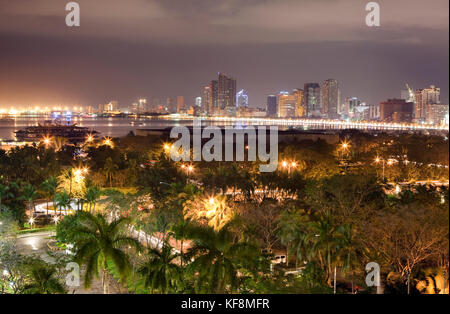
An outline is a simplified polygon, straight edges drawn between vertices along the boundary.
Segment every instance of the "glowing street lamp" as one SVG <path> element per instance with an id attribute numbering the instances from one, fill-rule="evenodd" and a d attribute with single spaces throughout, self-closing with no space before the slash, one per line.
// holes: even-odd
<path id="1" fill-rule="evenodd" d="M 382 162 L 382 171 L 383 181 L 385 178 L 385 160 L 381 158 L 378 155 L 375 159 L 375 163 L 377 163 L 377 164 L 381 162 Z"/>
<path id="2" fill-rule="evenodd" d="M 86 142 L 89 143 L 93 142 L 94 140 L 94 136 L 91 134 L 89 134 L 86 139 Z"/>
<path id="3" fill-rule="evenodd" d="M 46 138 L 43 138 L 42 142 L 43 142 L 46 148 L 48 148 L 48 147 L 51 143 L 51 139 L 48 137 L 44 137 Z"/>
<path id="4" fill-rule="evenodd" d="M 106 137 L 103 142 L 103 145 L 109 146 L 109 147 L 113 148 L 113 144 L 114 146 L 112 139 L 108 137 Z"/>

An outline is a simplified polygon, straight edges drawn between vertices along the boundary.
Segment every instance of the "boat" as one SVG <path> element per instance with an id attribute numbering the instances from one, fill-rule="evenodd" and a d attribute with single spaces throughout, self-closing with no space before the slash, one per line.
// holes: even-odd
<path id="1" fill-rule="evenodd" d="M 35 126 L 26 127 L 25 129 L 14 132 L 18 141 L 32 142 L 36 142 L 40 141 L 45 138 L 59 137 L 67 139 L 68 142 L 74 144 L 80 143 L 86 141 L 87 138 L 97 138 L 99 133 L 86 127 L 80 127 L 75 124 L 62 124 L 57 121 L 54 122 L 50 121 L 46 121 L 42 124 Z"/>

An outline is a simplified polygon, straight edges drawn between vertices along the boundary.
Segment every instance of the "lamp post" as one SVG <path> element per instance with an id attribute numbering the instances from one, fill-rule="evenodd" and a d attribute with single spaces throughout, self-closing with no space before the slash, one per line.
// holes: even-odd
<path id="1" fill-rule="evenodd" d="M 294 160 L 293 162 L 283 161 L 281 164 L 282 168 L 287 169 L 289 175 L 290 173 L 290 172 L 292 168 L 296 168 L 297 166 L 297 164 Z"/>
<path id="2" fill-rule="evenodd" d="M 382 162 L 382 172 L 383 182 L 385 179 L 385 160 L 383 158 L 377 157 L 376 156 L 375 161 L 377 164 L 381 162 Z"/>

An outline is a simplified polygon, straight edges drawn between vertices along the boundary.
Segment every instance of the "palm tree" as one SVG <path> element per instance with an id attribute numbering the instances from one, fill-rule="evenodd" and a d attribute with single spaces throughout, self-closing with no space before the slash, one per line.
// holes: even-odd
<path id="1" fill-rule="evenodd" d="M 97 201 L 100 197 L 101 195 L 101 191 L 97 187 L 91 186 L 87 188 L 84 195 L 84 201 L 86 201 L 89 205 L 89 212 L 95 213 L 95 208 Z"/>
<path id="2" fill-rule="evenodd" d="M 296 267 L 298 267 L 298 262 L 302 255 L 302 240 L 307 231 L 307 227 L 309 220 L 304 211 L 293 208 L 282 212 L 278 219 L 280 227 L 277 232 L 282 244 L 286 246 L 287 252 L 286 264 L 289 265 L 289 255 L 296 251 Z"/>
<path id="3" fill-rule="evenodd" d="M 40 263 L 35 263 L 31 266 L 31 270 L 29 276 L 30 281 L 24 288 L 24 294 L 65 294 L 67 291 L 57 278 L 55 278 L 56 271 L 55 267 L 39 262 Z"/>
<path id="4" fill-rule="evenodd" d="M 62 176 L 63 178 L 69 180 L 69 196 L 73 195 L 72 194 L 72 183 L 74 176 L 73 169 L 71 168 L 65 171 Z"/>
<path id="5" fill-rule="evenodd" d="M 87 265 L 84 280 L 85 287 L 88 288 L 91 284 L 94 276 L 99 277 L 100 269 L 102 273 L 102 282 L 105 294 L 109 294 L 109 282 L 110 274 L 108 268 L 108 264 L 112 264 L 123 281 L 125 280 L 131 269 L 130 261 L 124 249 L 127 247 L 132 247 L 139 251 L 141 250 L 141 246 L 137 240 L 133 238 L 125 236 L 122 231 L 122 228 L 129 220 L 125 218 L 119 218 L 108 222 L 105 216 L 100 214 L 94 215 L 86 212 L 82 212 L 81 221 L 81 225 L 76 231 L 79 236 L 75 244 L 76 249 L 75 259 L 78 263 Z"/>
<path id="6" fill-rule="evenodd" d="M 191 230 L 190 238 L 194 240 L 194 244 L 185 255 L 187 261 L 194 260 L 186 268 L 187 272 L 194 276 L 196 280 L 195 286 L 196 292 L 218 293 L 233 292 L 237 291 L 239 286 L 238 273 L 239 269 L 254 266 L 259 255 L 258 249 L 245 242 L 234 242 L 232 234 L 226 228 L 222 228 L 220 231 L 216 232 L 211 228 L 195 227 Z"/>
<path id="7" fill-rule="evenodd" d="M 189 223 L 183 220 L 183 221 L 172 227 L 173 234 L 174 238 L 180 241 L 180 261 L 181 267 L 183 267 L 184 251 L 184 240 L 188 238 L 192 227 Z"/>
<path id="8" fill-rule="evenodd" d="M 181 282 L 181 267 L 176 264 L 175 261 L 179 256 L 179 254 L 174 252 L 173 248 L 166 242 L 165 242 L 160 250 L 154 248 L 149 250 L 149 258 L 143 266 L 137 272 L 144 277 L 144 284 L 146 288 L 150 288 L 153 294 L 155 290 L 164 294 L 171 292 L 176 292 Z"/>
<path id="9" fill-rule="evenodd" d="M 333 269 L 336 267 L 338 261 L 341 254 L 341 251 L 344 245 L 343 235 L 344 231 L 344 226 L 336 225 L 331 215 L 327 212 L 315 221 L 311 223 L 311 232 L 306 241 L 311 243 L 311 249 L 310 254 L 319 260 L 320 265 L 325 269 L 327 276 L 327 283 L 330 287 L 331 285 Z M 335 268 L 334 270 L 334 274 L 336 272 Z"/>
<path id="10" fill-rule="evenodd" d="M 118 169 L 118 167 L 113 161 L 111 157 L 108 157 L 103 168 L 103 171 L 106 177 L 109 182 L 109 186 L 112 187 L 112 179 Z"/>
<path id="11" fill-rule="evenodd" d="M 36 190 L 33 185 L 29 184 L 27 184 L 23 186 L 22 191 L 22 199 L 26 200 L 28 203 L 28 207 L 30 215 L 30 217 L 33 217 L 35 209 L 34 208 L 34 201 L 37 197 L 38 195 Z"/>
<path id="12" fill-rule="evenodd" d="M 54 203 L 54 201 L 57 189 L 59 184 L 58 179 L 52 176 L 49 177 L 49 178 L 42 183 L 42 189 L 45 193 L 47 197 L 47 214 L 48 216 L 49 200 L 53 200 Z"/>
<path id="13" fill-rule="evenodd" d="M 54 137 L 52 141 L 55 151 L 56 152 L 57 152 L 62 149 L 67 142 L 67 139 L 63 137 Z"/>
<path id="14" fill-rule="evenodd" d="M 12 192 L 10 192 L 10 187 L 7 185 L 0 184 L 0 213 L 2 210 L 2 199 L 5 199 L 10 198 L 14 196 Z"/>
<path id="15" fill-rule="evenodd" d="M 61 192 L 56 194 L 54 200 L 55 212 L 58 207 L 60 211 L 60 216 L 62 213 L 62 209 L 64 208 L 67 216 L 67 213 L 68 209 L 71 209 L 71 200 L 69 194 L 64 190 Z"/>

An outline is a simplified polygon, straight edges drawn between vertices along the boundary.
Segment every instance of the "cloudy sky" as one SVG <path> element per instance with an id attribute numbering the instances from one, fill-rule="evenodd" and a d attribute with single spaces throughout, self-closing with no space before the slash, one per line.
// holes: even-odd
<path id="1" fill-rule="evenodd" d="M 0 0 L 0 106 L 97 104 L 116 99 L 125 106 L 138 97 L 161 97 L 183 95 L 189 100 L 200 94 L 203 86 L 216 77 L 218 71 L 226 72 L 237 78 L 238 88 L 247 90 L 252 105 L 264 105 L 266 96 L 278 91 L 302 87 L 304 83 L 334 78 L 339 81 L 342 97 L 358 96 L 364 101 L 372 103 L 399 96 L 405 81 L 416 89 L 432 84 L 442 87 L 442 102 L 448 103 L 449 31 L 448 0 L 381 0 L 381 27 L 369 28 L 365 23 L 367 1 L 355 0 L 97 0 L 78 0 L 81 10 L 81 26 L 69 28 L 65 23 L 65 0 Z"/>

